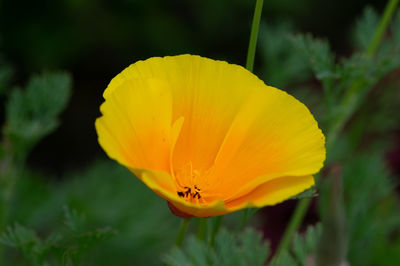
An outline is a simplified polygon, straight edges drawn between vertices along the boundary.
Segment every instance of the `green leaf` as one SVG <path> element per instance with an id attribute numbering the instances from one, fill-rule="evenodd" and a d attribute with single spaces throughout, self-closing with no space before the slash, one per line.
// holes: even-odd
<path id="1" fill-rule="evenodd" d="M 7 229 L 0 238 L 0 242 L 6 245 L 16 247 L 22 247 L 26 245 L 29 245 L 34 244 L 40 241 L 39 239 L 34 232 L 18 224 L 14 224 L 16 225 L 13 227 L 8 227 Z"/>
<path id="2" fill-rule="evenodd" d="M 342 60 L 340 66 L 337 70 L 338 79 L 337 90 L 339 91 L 343 91 L 349 88 L 354 82 L 358 81 L 362 82 L 363 86 L 360 90 L 367 91 L 365 88 L 368 88 L 378 81 L 378 78 L 376 72 L 376 68 L 374 59 L 361 53 L 355 53 L 350 57 Z"/>
<path id="3" fill-rule="evenodd" d="M 291 256 L 287 250 L 283 251 L 279 257 L 276 257 L 272 259 L 269 265 L 270 266 L 299 266 L 299 263 L 294 259 L 292 255 Z"/>
<path id="4" fill-rule="evenodd" d="M 168 265 L 179 266 L 190 266 L 194 265 L 191 260 L 191 258 L 186 255 L 186 254 L 182 249 L 175 247 L 166 255 L 164 257 L 164 262 L 168 264 Z M 192 237 L 190 241 L 194 241 Z"/>
<path id="5" fill-rule="evenodd" d="M 63 233 L 63 241 L 59 243 L 55 248 L 57 251 L 59 261 L 61 261 L 63 265 L 67 265 L 71 262 L 77 264 L 81 259 L 84 254 L 90 249 L 101 242 L 105 240 L 109 239 L 117 234 L 117 231 L 110 227 L 98 228 L 94 230 L 88 231 L 85 225 L 85 220 L 83 215 L 78 213 L 75 209 L 71 210 L 68 206 L 64 206 L 64 218 L 65 216 L 64 224 L 66 225 L 66 229 Z"/>
<path id="6" fill-rule="evenodd" d="M 304 234 L 300 234 L 298 233 L 294 235 L 292 245 L 289 251 L 287 250 L 283 251 L 278 257 L 274 257 L 271 262 L 270 266 L 281 266 L 308 265 L 308 259 L 314 259 L 318 246 L 318 242 L 320 238 L 322 232 L 322 228 L 320 224 L 313 226 L 309 226 Z"/>
<path id="7" fill-rule="evenodd" d="M 75 209 L 73 210 L 69 210 L 71 209 L 67 206 L 64 206 L 64 215 L 65 219 L 64 222 L 68 229 L 73 232 L 75 233 L 79 233 L 83 231 L 84 218 L 83 216 L 78 214 L 78 213 Z"/>
<path id="8" fill-rule="evenodd" d="M 306 265 L 306 261 L 308 257 L 313 255 L 318 247 L 318 242 L 321 236 L 322 232 L 322 227 L 320 224 L 316 224 L 318 225 L 308 227 L 306 232 L 302 235 L 300 234 L 296 234 L 293 239 L 293 253 L 297 259 L 297 261 L 301 261 L 304 265 Z"/>
<path id="9" fill-rule="evenodd" d="M 286 22 L 274 25 L 263 23 L 260 26 L 259 41 L 260 53 L 264 63 L 264 68 L 261 72 L 265 81 L 269 84 L 279 88 L 283 88 L 291 84 L 298 83 L 305 80 L 310 74 L 302 57 L 293 47 L 293 43 L 290 39 L 290 35 L 294 32 L 293 24 Z"/>
<path id="10" fill-rule="evenodd" d="M 22 226 L 18 224 L 15 224 L 14 227 L 8 227 L 6 232 L 4 232 L 0 238 L 0 243 L 1 243 L 7 246 L 14 247 L 21 251 L 24 255 L 32 264 L 36 265 L 40 265 L 43 260 L 43 255 L 47 248 L 36 235 L 35 232 Z"/>
<path id="11" fill-rule="evenodd" d="M 210 265 L 225 265 L 229 266 L 242 265 L 249 265 L 260 266 L 264 265 L 269 253 L 269 249 L 267 244 L 263 242 L 261 234 L 249 228 L 237 235 L 234 235 L 226 230 L 222 230 L 217 234 L 215 245 L 211 247 L 208 243 L 197 240 L 195 237 L 191 236 L 186 242 L 185 248 L 178 248 L 176 247 L 169 252 L 164 258 L 165 263 L 176 266 L 181 265 L 205 266 Z"/>
<path id="12" fill-rule="evenodd" d="M 252 229 L 247 228 L 240 236 L 239 240 L 241 245 L 241 252 L 244 259 L 243 263 L 249 265 L 264 265 L 265 262 L 269 254 L 269 247 L 266 242 L 263 242 L 263 237 L 261 233 L 257 232 Z"/>
<path id="13" fill-rule="evenodd" d="M 91 248 L 99 243 L 112 237 L 117 234 L 116 230 L 109 227 L 100 228 L 90 231 L 79 232 L 77 227 L 80 217 L 75 210 L 69 211 L 69 208 L 65 207 L 67 231 L 53 233 L 44 240 L 44 241 L 40 239 L 34 231 L 17 224 L 13 227 L 8 227 L 7 231 L 0 237 L 0 243 L 15 248 L 22 252 L 26 259 L 34 265 L 44 265 L 45 262 L 51 261 L 53 257 L 58 259 L 59 262 L 63 265 L 77 264 L 83 255 Z"/>
<path id="14" fill-rule="evenodd" d="M 330 83 L 333 82 L 336 76 L 335 73 L 335 57 L 331 50 L 329 45 L 326 40 L 316 39 L 309 34 L 306 35 L 301 35 L 293 36 L 292 40 L 295 47 L 298 51 L 306 60 L 311 68 L 316 78 L 322 81 L 325 89 L 329 89 Z"/>
<path id="15" fill-rule="evenodd" d="M 71 79 L 69 75 L 65 73 L 47 73 L 32 78 L 29 82 L 25 90 L 18 89 L 14 89 L 11 93 L 6 106 L 6 122 L 4 130 L 6 136 L 11 142 L 16 153 L 25 155 L 34 144 L 46 135 L 52 132 L 58 125 L 58 119 L 57 117 L 66 106 L 70 96 Z"/>
<path id="16" fill-rule="evenodd" d="M 383 39 L 380 45 L 375 57 L 370 57 L 363 55 L 369 44 L 378 26 L 379 20 L 379 16 L 371 6 L 364 9 L 363 15 L 357 22 L 353 34 L 356 47 L 359 51 L 349 61 L 349 63 L 345 63 L 341 74 L 348 73 L 354 76 L 358 76 L 366 80 L 370 79 L 375 82 L 394 69 L 400 66 L 400 11 L 395 15 L 390 26 L 390 30 L 391 34 Z M 350 70 L 348 67 L 351 63 Z"/>
<path id="17" fill-rule="evenodd" d="M 318 193 L 315 187 L 313 187 L 311 188 L 306 190 L 295 196 L 291 197 L 291 199 L 296 199 L 309 198 L 313 198 L 318 196 Z"/>
<path id="18" fill-rule="evenodd" d="M 354 30 L 353 37 L 354 35 L 354 43 L 356 47 L 359 51 L 363 52 L 367 49 L 370 42 L 374 34 L 377 27 L 379 21 L 379 17 L 378 15 L 373 8 L 369 6 L 364 9 L 363 14 L 361 18 L 357 20 Z"/>
<path id="19" fill-rule="evenodd" d="M 55 252 L 58 256 L 59 261 L 61 261 L 63 265 L 69 265 L 70 262 L 73 262 L 74 264 L 78 264 L 84 254 L 88 252 L 88 250 L 103 241 L 109 239 L 117 234 L 117 231 L 109 227 L 99 228 L 95 230 L 77 234 L 73 232 L 68 232 L 68 231 L 64 233 L 64 240 L 53 248 L 59 251 Z"/>

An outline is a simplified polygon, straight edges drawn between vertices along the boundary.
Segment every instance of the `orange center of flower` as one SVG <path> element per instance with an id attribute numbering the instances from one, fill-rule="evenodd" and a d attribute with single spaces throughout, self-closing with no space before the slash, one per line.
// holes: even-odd
<path id="1" fill-rule="evenodd" d="M 189 202 L 200 204 L 205 204 L 210 198 L 209 185 L 207 180 L 210 175 L 210 170 L 206 171 L 201 171 L 193 169 L 193 165 L 191 161 L 181 166 L 178 170 L 174 172 L 175 181 L 177 189 L 176 193 L 180 197 Z"/>

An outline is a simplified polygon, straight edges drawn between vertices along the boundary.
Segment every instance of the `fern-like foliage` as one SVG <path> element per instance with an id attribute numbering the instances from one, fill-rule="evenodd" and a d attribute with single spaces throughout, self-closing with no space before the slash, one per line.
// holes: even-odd
<path id="1" fill-rule="evenodd" d="M 315 258 L 318 247 L 318 243 L 322 233 L 322 225 L 318 224 L 314 226 L 309 226 L 305 233 L 301 234 L 297 233 L 293 238 L 292 244 L 289 250 L 286 250 L 277 256 L 274 257 L 269 265 L 272 266 L 305 266 L 309 265 L 310 261 L 315 261 Z"/>
<path id="2" fill-rule="evenodd" d="M 55 130 L 59 123 L 57 118 L 61 111 L 65 108 L 70 96 L 71 79 L 69 75 L 65 73 L 46 73 L 39 76 L 34 76 L 29 82 L 24 90 L 17 88 L 12 90 L 7 103 L 6 110 L 6 123 L 3 130 L 4 135 L 11 143 L 13 151 L 20 157 L 25 157 L 35 143 L 48 134 Z"/>
<path id="3" fill-rule="evenodd" d="M 77 214 L 76 210 L 71 210 L 65 206 L 65 227 L 62 231 L 50 234 L 47 238 L 42 239 L 32 230 L 22 226 L 17 223 L 12 227 L 8 227 L 6 231 L 0 237 L 0 243 L 7 246 L 17 248 L 32 265 L 54 265 L 55 262 L 61 265 L 78 265 L 82 255 L 88 250 L 100 242 L 114 236 L 117 232 L 109 227 L 96 229 L 91 231 L 84 231 L 82 225 L 82 216 Z"/>
<path id="4" fill-rule="evenodd" d="M 212 265 L 243 266 L 248 265 L 261 266 L 265 264 L 269 253 L 269 249 L 267 243 L 263 242 L 261 234 L 253 230 L 248 228 L 238 235 L 234 235 L 226 230 L 222 230 L 218 233 L 214 246 L 210 246 L 208 243 L 198 240 L 194 237 L 190 237 L 185 243 L 183 248 L 174 247 L 164 258 L 164 260 L 167 264 L 175 266 L 203 266 Z"/>
<path id="5" fill-rule="evenodd" d="M 300 54 L 296 52 L 291 41 L 291 36 L 295 30 L 293 24 L 286 22 L 273 25 L 265 23 L 261 24 L 259 36 L 260 57 L 264 62 L 264 67 L 261 72 L 264 80 L 271 85 L 283 89 L 289 86 L 303 81 L 310 77 L 310 73 L 307 70 L 307 66 Z"/>

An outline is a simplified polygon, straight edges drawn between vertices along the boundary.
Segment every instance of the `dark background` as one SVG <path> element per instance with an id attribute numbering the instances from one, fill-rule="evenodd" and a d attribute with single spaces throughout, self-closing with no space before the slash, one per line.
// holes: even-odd
<path id="1" fill-rule="evenodd" d="M 14 68 L 13 85 L 24 86 L 30 75 L 47 70 L 64 70 L 71 73 L 74 79 L 73 94 L 69 106 L 61 117 L 62 123 L 58 130 L 36 146 L 29 159 L 29 164 L 35 168 L 61 176 L 66 169 L 77 169 L 89 164 L 94 158 L 105 156 L 98 144 L 94 124 L 95 119 L 100 115 L 98 110 L 102 100 L 102 93 L 111 79 L 130 64 L 138 60 L 150 57 L 191 53 L 244 65 L 246 55 L 251 22 L 255 1 L 245 0 L 149 0 L 145 1 L 133 0 L 106 1 L 102 0 L 65 0 L 29 1 L 7 0 L 0 2 L 0 55 Z M 310 32 L 314 35 L 327 38 L 338 55 L 347 55 L 351 53 L 349 35 L 355 18 L 360 16 L 367 5 L 373 6 L 380 13 L 387 1 L 355 1 L 301 0 L 297 1 L 283 0 L 265 1 L 262 20 L 266 23 L 275 23 L 281 21 L 291 21 L 300 32 Z M 257 58 L 255 68 L 256 75 L 266 63 Z"/>

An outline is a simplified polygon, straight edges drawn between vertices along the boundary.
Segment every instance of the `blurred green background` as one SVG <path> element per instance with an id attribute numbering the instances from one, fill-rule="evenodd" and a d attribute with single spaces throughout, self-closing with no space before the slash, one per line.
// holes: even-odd
<path id="1" fill-rule="evenodd" d="M 82 265 L 161 265 L 163 257 L 173 245 L 180 221 L 170 213 L 165 202 L 137 180 L 130 172 L 108 158 L 98 144 L 93 122 L 100 115 L 99 106 L 103 102 L 102 93 L 112 78 L 133 62 L 150 57 L 190 53 L 243 65 L 245 61 L 255 1 L 243 0 L 149 0 L 85 1 L 75 0 L 33 1 L 1 0 L 0 8 L 0 121 L 3 126 L 3 142 L 6 152 L 0 149 L 0 164 L 6 159 L 8 137 L 20 134 L 21 151 L 14 147 L 16 161 L 11 172 L 18 176 L 9 205 L 8 224 L 15 228 L 8 232 L 8 247 L 4 251 L 6 265 L 28 265 L 21 254 L 40 265 L 44 260 L 53 265 L 72 265 L 70 259 L 80 261 Z M 290 254 L 284 254 L 285 263 L 276 265 L 300 265 L 321 246 L 319 239 L 326 239 L 331 248 L 354 265 L 400 265 L 400 219 L 398 187 L 400 172 L 400 12 L 397 16 L 397 27 L 390 28 L 376 58 L 367 58 L 362 55 L 376 27 L 386 1 L 271 0 L 264 3 L 254 72 L 267 83 L 288 91 L 305 103 L 316 117 L 326 134 L 336 110 L 329 105 L 340 108 L 340 96 L 354 81 L 361 80 L 368 93 L 364 102 L 355 110 L 328 156 L 328 164 L 339 163 L 344 187 L 339 196 L 331 191 L 336 178 L 329 166 L 324 171 L 318 197 L 314 200 L 300 231 L 305 232 L 307 226 L 323 222 L 323 228 L 316 226 L 307 231 L 305 238 L 297 237 Z M 274 251 L 297 201 L 291 200 L 259 211 L 250 224 L 262 231 Z M 175 263 L 206 251 L 192 238 L 193 250 L 173 251 L 167 262 L 172 265 L 203 265 Z M 326 221 L 332 221 L 331 201 L 343 201 L 345 208 L 336 213 L 347 225 L 337 224 L 337 231 L 327 232 Z M 223 219 L 227 228 L 237 228 L 243 218 L 241 211 Z M 53 114 L 46 117 L 32 115 L 24 101 L 43 105 L 37 110 Z M 42 87 L 42 93 L 37 97 L 15 93 L 18 86 L 32 92 Z M 250 251 L 263 250 L 256 236 L 250 243 L 260 249 L 250 247 Z M 40 131 L 32 121 L 42 126 L 50 123 L 53 127 Z M 328 98 L 326 87 L 331 86 L 337 89 Z M 299 33 L 309 33 L 324 40 L 317 40 Z M 60 106 L 57 110 L 47 105 L 46 100 Z M 341 235 L 343 239 L 332 241 L 332 234 Z M 72 83 L 67 74 L 53 73 L 61 70 L 71 74 Z M 219 241 L 224 242 L 229 236 L 221 234 Z M 260 251 L 260 259 L 269 255 Z M 58 254 L 66 261 L 57 261 Z M 195 231 L 196 220 L 190 230 Z M 34 136 L 27 134 L 36 129 Z M 13 123 L 19 119 L 25 123 Z"/>

